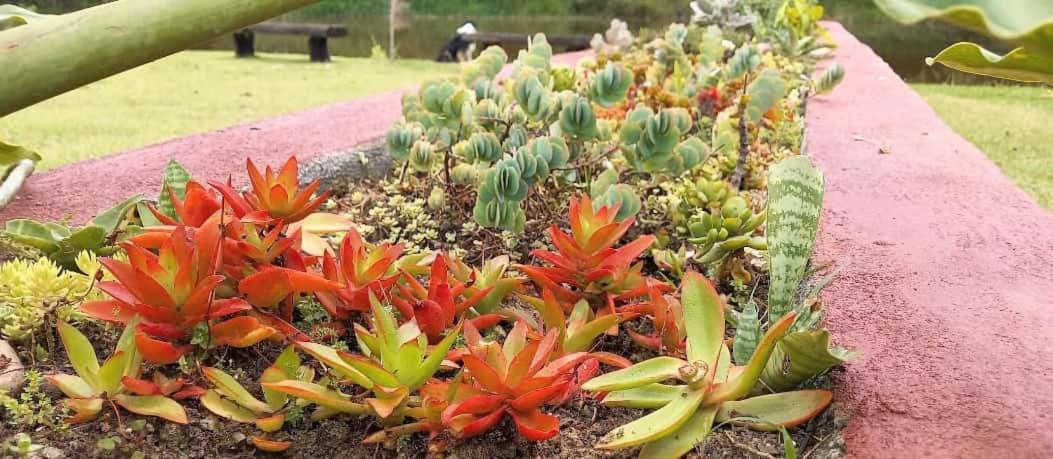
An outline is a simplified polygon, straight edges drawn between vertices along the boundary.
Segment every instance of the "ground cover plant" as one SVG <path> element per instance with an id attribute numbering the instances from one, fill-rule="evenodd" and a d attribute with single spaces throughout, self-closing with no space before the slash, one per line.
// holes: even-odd
<path id="1" fill-rule="evenodd" d="M 609 46 L 574 68 L 553 67 L 545 36 L 537 34 L 502 79 L 507 54 L 489 47 L 455 78 L 430 82 L 403 99 L 403 116 L 383 140 L 396 164 L 390 177 L 344 190 L 320 190 L 318 182 L 300 183 L 296 157 L 279 166 L 246 163 L 250 187 L 238 191 L 229 180 L 202 180 L 171 162 L 160 195 L 121 206 L 103 244 L 82 247 L 64 271 L 42 271 L 46 277 L 81 271 L 54 300 L 33 297 L 13 309 L 44 309 L 44 313 L 12 315 L 20 340 L 34 344 L 23 353 L 66 395 L 73 418 L 11 420 L 1 431 L 18 452 L 47 443 L 86 455 L 167 453 L 173 437 L 199 439 L 190 455 L 251 455 L 258 450 L 302 456 L 437 455 L 677 457 L 694 451 L 717 456 L 767 449 L 788 456 L 820 447 L 833 429 L 824 374 L 852 357 L 849 351 L 831 346 L 817 293 L 828 280 L 810 263 L 823 200 L 824 177 L 801 152 L 804 101 L 835 86 L 844 69 L 809 77 L 815 56 L 830 52 L 814 22 L 822 12 L 809 1 L 791 0 L 739 27 L 677 23 L 628 45 Z M 31 430 L 64 422 L 88 422 L 65 444 L 60 429 Z M 5 410 L 23 413 L 35 398 L 3 404 Z M 50 345 L 56 329 L 67 352 Z M 115 349 L 101 365 L 95 355 Z M 41 245 L 42 261 L 56 258 Z M 129 412 L 172 421 L 148 421 Z M 743 2 L 739 14 L 756 13 Z"/>

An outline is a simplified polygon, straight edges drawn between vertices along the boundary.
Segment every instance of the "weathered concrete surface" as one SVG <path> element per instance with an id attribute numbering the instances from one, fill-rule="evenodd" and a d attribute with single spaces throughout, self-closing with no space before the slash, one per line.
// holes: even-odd
<path id="1" fill-rule="evenodd" d="M 811 101 L 808 108 L 808 151 L 827 176 L 827 191 L 817 261 L 835 261 L 841 274 L 822 294 L 829 311 L 826 321 L 837 343 L 858 349 L 861 355 L 838 380 L 836 401 L 854 415 L 844 433 L 850 457 L 999 457 L 1004 458 L 1049 457 L 1053 452 L 1053 272 L 1053 217 L 1013 184 L 983 154 L 941 122 L 930 107 L 879 58 L 837 24 L 827 24 L 839 47 L 836 58 L 847 70 L 845 81 L 831 94 Z"/>
<path id="2" fill-rule="evenodd" d="M 68 219 L 74 223 L 82 223 L 98 212 L 136 193 L 154 196 L 159 192 L 164 166 L 170 158 L 179 161 L 199 180 L 234 178 L 236 186 L 248 183 L 244 170 L 246 159 L 250 158 L 258 164 L 278 166 L 290 156 L 295 155 L 302 161 L 324 154 L 346 151 L 358 145 L 381 136 L 400 115 L 400 96 L 417 88 L 406 88 L 204 133 L 181 138 L 131 151 L 68 165 L 32 176 L 12 203 L 0 212 L 0 222 L 15 218 L 26 218 L 54 220 Z M 562 53 L 553 57 L 555 64 L 572 65 L 590 52 Z"/>

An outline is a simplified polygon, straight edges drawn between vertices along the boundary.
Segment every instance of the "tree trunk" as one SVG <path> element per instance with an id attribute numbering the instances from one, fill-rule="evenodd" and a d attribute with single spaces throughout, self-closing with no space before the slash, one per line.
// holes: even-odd
<path id="1" fill-rule="evenodd" d="M 49 18 L 0 32 L 0 117 L 76 88 L 172 54 L 197 44 L 318 1 L 308 0 L 122 0 L 59 16 Z"/>

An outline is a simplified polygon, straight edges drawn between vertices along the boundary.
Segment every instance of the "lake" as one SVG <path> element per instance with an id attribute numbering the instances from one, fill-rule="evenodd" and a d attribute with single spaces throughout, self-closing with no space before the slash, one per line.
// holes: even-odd
<path id="1" fill-rule="evenodd" d="M 902 77 L 910 81 L 940 81 L 973 82 L 975 78 L 924 64 L 924 59 L 937 53 L 948 44 L 964 40 L 978 41 L 1004 51 L 1007 47 L 965 31 L 942 24 L 929 22 L 907 27 L 893 22 L 870 5 L 851 2 L 827 2 L 827 17 L 839 21 L 882 56 Z M 369 56 L 373 46 L 378 44 L 386 50 L 388 31 L 388 16 L 326 15 L 322 16 L 293 13 L 277 19 L 277 21 L 346 24 L 350 33 L 349 37 L 329 40 L 331 53 L 338 56 Z M 456 28 L 464 21 L 464 17 L 408 15 L 396 24 L 396 55 L 405 58 L 434 59 L 443 45 L 453 36 Z M 482 32 L 502 32 L 592 35 L 607 28 L 610 18 L 594 16 L 502 16 L 471 18 Z M 307 53 L 306 37 L 290 36 L 258 35 L 256 39 L 257 51 Z M 640 27 L 662 27 L 679 18 L 654 17 L 643 19 L 628 19 L 633 31 Z M 232 37 L 224 37 L 201 45 L 206 49 L 232 49 Z M 505 48 L 513 59 L 518 48 Z"/>

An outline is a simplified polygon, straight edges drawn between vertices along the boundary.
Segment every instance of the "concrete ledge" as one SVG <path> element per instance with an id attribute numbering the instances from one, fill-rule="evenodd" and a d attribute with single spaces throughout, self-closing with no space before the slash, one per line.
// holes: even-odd
<path id="1" fill-rule="evenodd" d="M 160 190 L 164 166 L 170 158 L 179 161 L 199 180 L 224 179 L 232 175 L 239 186 L 245 184 L 244 171 L 246 159 L 265 165 L 279 165 L 293 154 L 303 161 L 324 154 L 346 151 L 381 136 L 400 115 L 400 96 L 414 87 L 342 102 L 181 138 L 142 148 L 65 166 L 31 176 L 19 194 L 0 214 L 0 222 L 15 218 L 58 220 L 67 219 L 74 223 L 82 223 L 98 212 L 136 193 L 155 196 Z M 552 61 L 565 65 L 573 65 L 590 51 L 557 54 Z"/>
<path id="2" fill-rule="evenodd" d="M 810 101 L 808 109 L 808 151 L 827 176 L 827 190 L 817 260 L 835 262 L 841 274 L 822 294 L 828 309 L 827 323 L 837 343 L 858 349 L 861 355 L 838 380 L 836 402 L 853 416 L 844 434 L 850 457 L 1046 457 L 1053 452 L 1053 343 L 1053 217 L 1013 184 L 980 151 L 952 131 L 879 57 L 837 24 L 826 24 L 839 46 L 835 59 L 847 68 L 845 81 L 831 94 Z"/>

